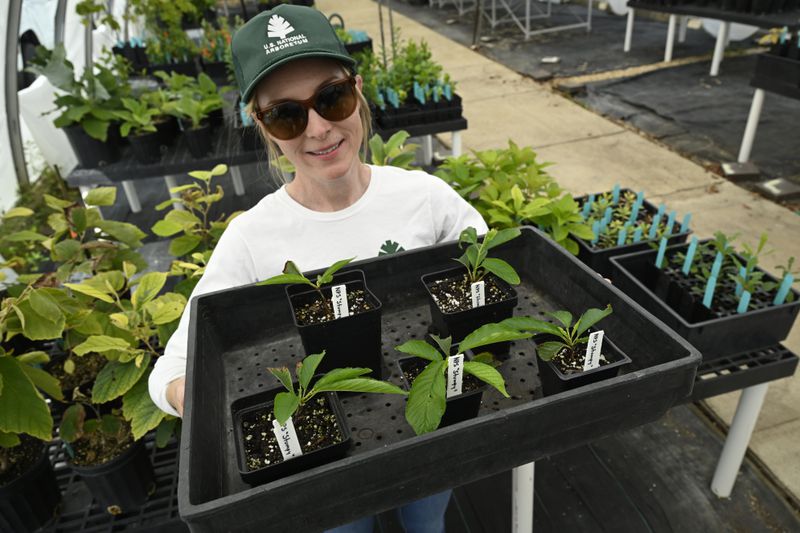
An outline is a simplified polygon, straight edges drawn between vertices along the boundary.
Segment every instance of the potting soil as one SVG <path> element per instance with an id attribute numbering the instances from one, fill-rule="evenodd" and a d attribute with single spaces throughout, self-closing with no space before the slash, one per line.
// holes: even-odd
<path id="1" fill-rule="evenodd" d="M 314 398 L 307 404 L 299 408 L 292 418 L 302 451 L 306 453 L 341 442 L 343 438 L 335 417 L 324 394 Z M 245 460 L 250 471 L 283 462 L 283 458 L 273 431 L 274 414 L 271 408 L 251 411 L 242 416 Z"/>
<path id="2" fill-rule="evenodd" d="M 71 464 L 79 466 L 98 466 L 107 463 L 120 456 L 134 444 L 133 436 L 127 423 L 123 421 L 124 427 L 120 436 L 106 436 L 99 428 L 86 434 L 70 445 L 75 455 L 69 460 Z"/>
<path id="3" fill-rule="evenodd" d="M 467 274 L 462 274 L 458 276 L 434 281 L 429 285 L 429 289 L 436 303 L 443 312 L 450 313 L 472 309 L 471 285 Z M 511 295 L 498 284 L 497 279 L 492 273 L 483 278 L 485 285 L 485 303 L 490 304 L 506 300 Z"/>
<path id="4" fill-rule="evenodd" d="M 570 375 L 579 373 L 584 371 L 583 364 L 584 366 L 585 355 L 579 350 L 573 350 L 566 346 L 553 357 L 551 362 L 556 365 L 563 375 Z M 602 366 L 609 364 L 609 361 L 602 352 L 599 358 L 599 365 Z"/>
<path id="5" fill-rule="evenodd" d="M 428 363 L 421 360 L 413 360 L 401 365 L 402 374 L 408 389 L 410 389 L 411 385 L 416 378 L 424 369 Z M 478 389 L 482 386 L 482 382 L 470 374 L 464 373 L 462 380 L 462 393 L 470 392 Z"/>
<path id="6" fill-rule="evenodd" d="M 33 466 L 41 455 L 43 445 L 41 441 L 27 435 L 21 434 L 20 437 L 21 444 L 10 448 L 4 448 L 0 447 L 0 487 L 8 484 L 19 478 Z"/>
<path id="7" fill-rule="evenodd" d="M 308 325 L 321 323 L 330 321 L 335 319 L 331 300 L 327 297 L 323 300 L 316 299 L 312 303 L 301 306 L 297 309 L 296 314 L 298 325 Z M 367 297 L 367 293 L 362 289 L 355 289 L 347 292 L 348 307 L 351 315 L 359 314 L 373 309 L 377 306 Z"/>

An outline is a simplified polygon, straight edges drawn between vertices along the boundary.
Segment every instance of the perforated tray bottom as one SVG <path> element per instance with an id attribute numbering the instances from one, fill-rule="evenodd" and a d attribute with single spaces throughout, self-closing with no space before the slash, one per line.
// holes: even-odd
<path id="1" fill-rule="evenodd" d="M 404 418 L 405 397 L 380 394 L 343 395 L 344 408 L 353 434 L 354 443 L 349 454 L 364 452 L 412 437 L 414 433 Z M 304 356 L 302 346 L 290 330 L 291 340 L 283 340 L 226 353 L 232 362 L 227 366 L 234 371 L 227 377 L 228 397 L 242 397 L 280 385 L 266 368 L 288 365 L 291 369 Z M 511 342 L 510 356 L 498 369 L 505 379 L 507 391 L 512 398 L 506 399 L 492 387 L 486 387 L 480 414 L 520 405 L 542 396 L 533 342 L 529 340 Z M 401 375 L 396 360 L 405 355 L 395 351 L 393 347 L 412 339 L 424 339 L 430 323 L 427 302 L 399 312 L 382 315 L 382 343 L 387 380 L 401 387 Z M 515 315 L 531 315 L 541 319 L 550 319 L 543 313 L 556 310 L 548 305 L 540 295 L 522 284 L 516 288 L 519 294 L 519 304 L 515 310 Z"/>

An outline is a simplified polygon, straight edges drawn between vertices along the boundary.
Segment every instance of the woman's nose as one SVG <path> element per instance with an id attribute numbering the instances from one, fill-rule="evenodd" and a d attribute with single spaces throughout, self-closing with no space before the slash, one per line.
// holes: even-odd
<path id="1" fill-rule="evenodd" d="M 322 117 L 313 108 L 308 110 L 308 122 L 305 133 L 309 137 L 323 139 L 327 136 L 332 127 L 331 123 Z"/>

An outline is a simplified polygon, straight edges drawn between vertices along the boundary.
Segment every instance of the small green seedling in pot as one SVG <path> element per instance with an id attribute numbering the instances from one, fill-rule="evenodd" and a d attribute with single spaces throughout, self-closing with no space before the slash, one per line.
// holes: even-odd
<path id="1" fill-rule="evenodd" d="M 502 322 L 500 324 L 523 331 L 530 331 L 536 333 L 556 336 L 558 340 L 549 341 L 538 344 L 537 351 L 540 358 L 545 361 L 549 361 L 566 349 L 573 353 L 577 352 L 578 347 L 587 343 L 590 338 L 583 333 L 613 312 L 610 303 L 605 309 L 591 308 L 584 312 L 573 325 L 573 315 L 567 311 L 557 311 L 547 314 L 556 320 L 560 325 L 526 316 L 513 317 Z"/>
<path id="2" fill-rule="evenodd" d="M 431 335 L 436 347 L 422 340 L 410 340 L 396 347 L 398 351 L 430 361 L 412 383 L 405 412 L 406 419 L 418 435 L 433 431 L 439 427 L 446 408 L 446 371 L 452 346 L 451 337 L 443 338 Z M 459 344 L 458 349 L 460 353 L 491 344 L 532 337 L 530 333 L 523 332 L 503 324 L 494 323 L 484 325 L 467 335 Z M 494 387 L 505 397 L 509 397 L 502 375 L 487 362 L 491 360 L 490 354 L 480 354 L 471 360 L 463 363 L 464 372 Z"/>
<path id="3" fill-rule="evenodd" d="M 334 369 L 321 376 L 312 384 L 311 382 L 317 368 L 325 355 L 325 350 L 321 353 L 309 355 L 302 361 L 297 363 L 295 374 L 298 383 L 296 388 L 292 381 L 290 370 L 286 367 L 268 369 L 271 374 L 276 377 L 287 390 L 276 395 L 274 401 L 274 418 L 283 426 L 294 413 L 319 393 L 328 392 L 351 392 L 397 394 L 406 395 L 407 393 L 395 385 L 389 383 L 363 376 L 372 372 L 370 368 L 342 368 Z"/>
<path id="4" fill-rule="evenodd" d="M 338 261 L 326 269 L 322 274 L 317 276 L 316 280 L 312 281 L 304 275 L 294 262 L 290 260 L 286 262 L 282 273 L 266 280 L 259 282 L 258 285 L 295 284 L 306 284 L 316 290 L 323 302 L 327 301 L 323 294 L 321 289 L 323 285 L 331 282 L 335 273 L 355 259 L 354 257 Z M 328 301 L 331 306 L 332 313 L 332 304 Z"/>
<path id="5" fill-rule="evenodd" d="M 483 239 L 479 244 L 476 228 L 470 227 L 462 232 L 459 239 L 459 246 L 467 245 L 464 254 L 456 260 L 467 268 L 470 283 L 475 283 L 482 280 L 487 274 L 491 273 L 510 284 L 515 285 L 520 284 L 520 279 L 514 268 L 508 263 L 500 259 L 488 257 L 488 251 L 521 235 L 519 228 L 513 228 L 500 230 L 490 229 L 485 235 Z"/>

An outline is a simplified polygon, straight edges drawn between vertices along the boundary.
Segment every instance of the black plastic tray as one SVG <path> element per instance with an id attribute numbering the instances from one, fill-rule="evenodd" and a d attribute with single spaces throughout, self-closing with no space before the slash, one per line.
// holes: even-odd
<path id="1" fill-rule="evenodd" d="M 688 321 L 652 291 L 657 270 L 654 265 L 657 249 L 612 258 L 614 284 L 665 323 L 699 350 L 706 361 L 729 355 L 773 345 L 784 340 L 788 335 L 800 309 L 800 294 L 794 291 L 795 302 L 751 310 L 741 314 L 737 314 L 693 322 Z M 683 244 L 667 247 L 667 254 L 676 249 L 685 249 L 689 245 Z M 764 280 L 780 281 L 766 273 Z"/>
<path id="2" fill-rule="evenodd" d="M 781 95 L 790 98 L 800 100 L 800 60 L 783 57 L 769 53 L 758 55 L 754 75 L 750 83 L 751 86 Z"/>
<path id="3" fill-rule="evenodd" d="M 604 320 L 604 328 L 633 360 L 629 372 L 605 381 L 542 399 L 531 341 L 522 341 L 511 345 L 511 358 L 501 366 L 511 398 L 506 400 L 494 390 L 486 390 L 480 416 L 417 438 L 404 419 L 405 399 L 389 395 L 361 395 L 342 400 L 355 442 L 344 459 L 251 489 L 238 474 L 229 406 L 235 399 L 273 387 L 277 383 L 264 369 L 269 366 L 293 363 L 303 356 L 282 286 L 248 286 L 205 295 L 192 300 L 185 414 L 182 437 L 179 497 L 181 516 L 196 531 L 243 531 L 264 530 L 313 532 L 391 508 L 450 487 L 462 485 L 627 428 L 653 421 L 690 394 L 700 353 L 537 229 L 524 228 L 520 237 L 496 248 L 497 256 L 511 262 L 522 276 L 517 312 L 537 315 L 561 308 L 575 312 L 612 303 L 615 313 Z M 422 274 L 446 268 L 461 252 L 454 242 L 357 262 L 351 267 L 364 269 L 369 287 L 383 303 L 383 347 L 392 382 L 401 383 L 393 347 L 412 338 L 423 339 L 429 323 L 427 296 L 419 281 Z"/>

